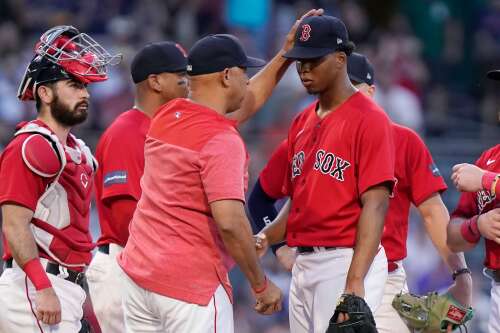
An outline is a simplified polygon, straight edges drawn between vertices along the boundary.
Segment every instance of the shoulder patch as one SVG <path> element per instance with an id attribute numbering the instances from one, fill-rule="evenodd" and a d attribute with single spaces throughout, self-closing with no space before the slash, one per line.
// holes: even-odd
<path id="1" fill-rule="evenodd" d="M 31 171 L 40 176 L 47 178 L 56 176 L 60 170 L 62 165 L 57 152 L 52 145 L 46 138 L 39 134 L 32 134 L 23 142 L 22 149 L 22 157 L 24 162 Z"/>
<path id="2" fill-rule="evenodd" d="M 110 172 L 104 175 L 103 186 L 107 187 L 113 184 L 124 184 L 128 182 L 128 176 L 127 171 L 123 170 L 120 170 L 116 171 Z"/>

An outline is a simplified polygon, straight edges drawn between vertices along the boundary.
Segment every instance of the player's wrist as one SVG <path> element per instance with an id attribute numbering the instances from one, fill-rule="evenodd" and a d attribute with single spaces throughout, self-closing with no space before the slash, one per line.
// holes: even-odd
<path id="1" fill-rule="evenodd" d="M 24 264 L 23 268 L 22 268 L 25 273 L 32 283 L 37 291 L 53 287 L 47 274 L 42 266 L 39 258 L 33 258 Z"/>
<path id="2" fill-rule="evenodd" d="M 484 172 L 481 180 L 483 189 L 492 192 L 490 193 L 494 196 L 496 193 L 497 188 L 499 185 L 500 174 L 495 173 L 493 172 L 487 171 L 485 172 Z"/>
<path id="3" fill-rule="evenodd" d="M 452 276 L 453 281 L 455 281 L 460 278 L 464 279 L 464 278 L 466 279 L 471 277 L 471 272 L 469 268 L 466 267 L 464 268 L 457 269 L 453 271 Z"/>
<path id="4" fill-rule="evenodd" d="M 476 243 L 480 240 L 481 236 L 481 232 L 480 232 L 478 223 L 479 217 L 478 215 L 475 216 L 462 222 L 460 230 L 462 236 L 467 242 L 475 244 Z"/>
<path id="5" fill-rule="evenodd" d="M 263 278 L 260 283 L 256 284 L 257 285 L 252 286 L 252 289 L 255 294 L 259 294 L 264 292 L 267 289 L 268 285 L 268 281 L 267 276 L 264 275 Z"/>

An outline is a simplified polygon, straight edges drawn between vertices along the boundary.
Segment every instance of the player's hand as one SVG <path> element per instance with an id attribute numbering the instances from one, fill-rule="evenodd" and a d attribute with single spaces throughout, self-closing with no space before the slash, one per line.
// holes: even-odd
<path id="1" fill-rule="evenodd" d="M 53 288 L 46 288 L 36 292 L 35 299 L 36 311 L 36 315 L 39 320 L 45 324 L 49 325 L 53 325 L 58 324 L 61 320 L 61 305 L 59 299 L 56 294 Z"/>
<path id="2" fill-rule="evenodd" d="M 254 235 L 255 245 L 256 251 L 259 258 L 263 257 L 269 248 L 270 245 L 267 238 L 265 234 L 261 232 L 260 234 Z"/>
<path id="3" fill-rule="evenodd" d="M 495 208 L 485 213 L 480 215 L 477 222 L 478 228 L 482 236 L 499 244 L 500 244 L 500 208 Z"/>
<path id="4" fill-rule="evenodd" d="M 300 22 L 305 18 L 311 16 L 318 16 L 323 15 L 324 11 L 323 9 L 311 9 L 300 18 L 296 21 L 288 33 L 285 40 L 284 44 L 282 48 L 283 52 L 286 52 L 293 48 L 294 43 L 294 40 L 296 31 L 299 26 Z"/>
<path id="5" fill-rule="evenodd" d="M 470 274 L 464 273 L 466 274 L 461 274 L 457 276 L 455 283 L 450 287 L 448 291 L 459 303 L 465 307 L 470 306 L 472 302 L 472 278 Z"/>
<path id="6" fill-rule="evenodd" d="M 267 288 L 259 294 L 254 293 L 256 300 L 256 304 L 254 308 L 257 312 L 261 314 L 268 315 L 281 311 L 282 307 L 282 302 L 283 296 L 281 291 L 271 280 L 267 280 Z"/>
<path id="7" fill-rule="evenodd" d="M 282 246 L 276 250 L 276 256 L 279 262 L 283 267 L 286 271 L 291 271 L 295 262 L 297 255 L 296 248 L 291 248 L 286 245 Z"/>
<path id="8" fill-rule="evenodd" d="M 483 189 L 482 186 L 482 178 L 485 171 L 473 164 L 462 163 L 455 165 L 452 169 L 452 173 L 451 178 L 454 184 L 459 191 L 464 192 L 477 192 Z"/>

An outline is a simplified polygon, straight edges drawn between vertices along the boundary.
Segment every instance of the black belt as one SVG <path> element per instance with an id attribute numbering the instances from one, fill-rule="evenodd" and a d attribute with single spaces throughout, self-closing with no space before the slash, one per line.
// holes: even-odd
<path id="1" fill-rule="evenodd" d="M 301 254 L 316 252 L 318 251 L 314 250 L 320 248 L 327 250 L 330 250 L 338 248 L 336 247 L 331 247 L 317 246 L 313 247 L 309 246 L 298 246 L 297 249 L 298 253 Z"/>
<path id="2" fill-rule="evenodd" d="M 489 277 L 494 281 L 497 283 L 500 283 L 500 270 L 485 269 L 485 274 Z"/>
<path id="3" fill-rule="evenodd" d="M 81 285 L 85 275 L 83 272 L 73 271 L 75 270 L 66 269 L 68 276 L 64 279 L 68 281 L 76 284 Z M 48 262 L 45 271 L 50 274 L 58 276 L 60 273 L 60 265 L 56 263 L 50 262 Z M 13 268 L 13 260 L 12 258 L 5 261 L 5 268 Z"/>
<path id="4" fill-rule="evenodd" d="M 109 255 L 109 244 L 102 244 L 104 245 L 99 245 L 98 247 L 98 251 L 105 254 Z"/>

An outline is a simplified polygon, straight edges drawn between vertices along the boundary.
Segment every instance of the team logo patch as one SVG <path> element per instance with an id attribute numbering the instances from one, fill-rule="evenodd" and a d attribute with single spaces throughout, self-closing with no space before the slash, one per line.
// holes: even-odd
<path id="1" fill-rule="evenodd" d="M 84 188 L 88 188 L 87 187 L 89 183 L 89 179 L 87 175 L 88 174 L 82 173 L 80 177 L 81 182 Z"/>
<path id="2" fill-rule="evenodd" d="M 464 317 L 466 313 L 462 310 L 457 307 L 450 305 L 447 315 L 447 317 L 458 322 L 461 322 Z"/>
<path id="3" fill-rule="evenodd" d="M 315 158 L 314 170 L 319 171 L 323 174 L 328 175 L 334 178 L 339 181 L 343 182 L 345 178 L 344 176 L 346 171 L 351 165 L 351 163 L 339 157 L 332 153 L 326 151 L 320 148 L 316 153 Z"/>
<path id="4" fill-rule="evenodd" d="M 438 177 L 442 176 L 441 175 L 438 167 L 437 167 L 435 163 L 431 163 L 429 166 L 429 170 L 432 172 L 433 176 Z"/>
<path id="5" fill-rule="evenodd" d="M 302 27 L 301 36 L 299 39 L 300 41 L 305 42 L 312 36 L 310 34 L 311 30 L 311 26 L 308 24 L 304 24 Z"/>
<path id="6" fill-rule="evenodd" d="M 127 183 L 128 179 L 127 171 L 115 171 L 107 173 L 104 177 L 104 187 L 111 186 L 109 185 L 116 184 L 123 184 Z"/>
<path id="7" fill-rule="evenodd" d="M 302 151 L 301 151 L 294 155 L 292 162 L 292 179 L 301 174 L 305 158 L 305 153 Z"/>

